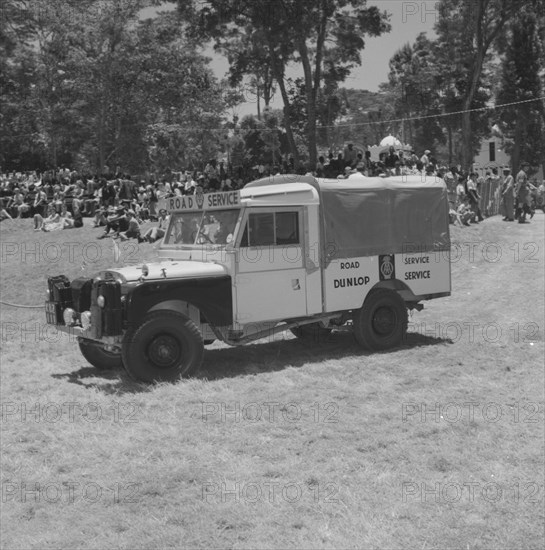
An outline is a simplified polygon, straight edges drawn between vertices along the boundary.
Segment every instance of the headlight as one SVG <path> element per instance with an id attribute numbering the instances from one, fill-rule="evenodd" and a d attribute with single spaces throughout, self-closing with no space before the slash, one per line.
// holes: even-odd
<path id="1" fill-rule="evenodd" d="M 99 307 L 104 308 L 106 303 L 105 301 L 105 297 L 103 295 L 99 295 L 97 299 L 97 303 Z"/>
<path id="2" fill-rule="evenodd" d="M 63 316 L 64 322 L 66 326 L 74 326 L 76 322 L 76 313 L 73 309 L 69 308 L 66 308 L 63 312 Z"/>
<path id="3" fill-rule="evenodd" d="M 46 300 L 49 301 L 50 301 L 51 297 L 51 293 L 49 289 L 49 287 L 46 291 Z"/>
<path id="4" fill-rule="evenodd" d="M 91 325 L 91 315 L 90 311 L 85 311 L 83 312 L 82 312 L 80 317 L 82 328 L 85 330 L 89 329 Z"/>

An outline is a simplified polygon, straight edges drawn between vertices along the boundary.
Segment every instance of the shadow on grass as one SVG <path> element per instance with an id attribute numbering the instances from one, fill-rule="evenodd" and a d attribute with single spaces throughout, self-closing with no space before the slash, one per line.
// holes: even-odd
<path id="1" fill-rule="evenodd" d="M 53 374 L 52 377 L 61 380 L 63 379 L 71 383 L 85 387 L 95 389 L 107 395 L 114 395 L 135 394 L 148 392 L 152 390 L 152 386 L 134 381 L 126 372 L 122 367 L 110 370 L 99 370 L 90 366 L 84 366 L 78 370 L 61 374 Z"/>
<path id="2" fill-rule="evenodd" d="M 331 335 L 328 341 L 323 343 L 307 342 L 296 339 L 284 339 L 271 342 L 258 342 L 251 345 L 225 349 L 211 349 L 206 351 L 204 362 L 196 378 L 212 380 L 279 371 L 289 367 L 299 368 L 310 363 L 318 364 L 325 361 L 342 359 L 348 357 L 373 355 L 379 353 L 390 353 L 396 350 L 390 350 L 382 352 L 370 352 L 362 349 L 355 341 L 352 334 L 347 332 L 336 332 Z M 415 347 L 453 343 L 450 339 L 437 338 L 415 333 L 408 333 L 402 345 L 398 349 L 410 349 Z"/>
<path id="3" fill-rule="evenodd" d="M 384 354 L 396 351 L 372 352 L 366 351 L 357 345 L 351 333 L 337 332 L 331 335 L 328 341 L 323 343 L 307 342 L 293 338 L 276 340 L 271 342 L 259 341 L 250 345 L 206 350 L 203 365 L 195 378 L 210 381 L 280 371 L 290 367 L 298 368 L 310 364 L 319 364 L 325 361 L 342 359 L 348 357 L 373 355 L 379 353 Z M 137 382 L 131 379 L 124 369 L 100 370 L 90 366 L 85 366 L 73 372 L 51 375 L 55 378 L 66 380 L 70 383 L 97 390 L 107 395 L 137 394 L 153 391 L 154 385 Z M 401 347 L 396 350 L 441 344 L 452 343 L 450 339 L 435 338 L 417 333 L 408 333 Z"/>

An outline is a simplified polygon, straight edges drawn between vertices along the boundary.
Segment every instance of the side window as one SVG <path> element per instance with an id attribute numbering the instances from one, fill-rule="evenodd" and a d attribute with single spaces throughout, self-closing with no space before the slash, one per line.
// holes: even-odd
<path id="1" fill-rule="evenodd" d="M 273 246 L 277 246 L 300 243 L 298 213 L 296 212 L 279 212 L 275 213 L 260 213 L 250 214 L 241 239 L 241 247 Z"/>
<path id="2" fill-rule="evenodd" d="M 249 246 L 265 246 L 274 245 L 274 213 L 261 213 L 259 214 L 251 214 L 249 217 L 249 222 L 248 226 L 249 230 Z"/>
<path id="3" fill-rule="evenodd" d="M 276 228 L 276 245 L 300 244 L 299 235 L 298 212 L 281 212 L 275 214 L 276 220 L 275 226 Z"/>

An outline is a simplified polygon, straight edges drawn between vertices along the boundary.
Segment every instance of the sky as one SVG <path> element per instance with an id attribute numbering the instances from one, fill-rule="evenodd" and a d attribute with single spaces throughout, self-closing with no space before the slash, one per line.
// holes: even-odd
<path id="1" fill-rule="evenodd" d="M 426 32 L 431 39 L 435 36 L 433 29 L 437 16 L 436 1 L 375 0 L 368 0 L 367 6 L 377 6 L 382 11 L 386 11 L 391 14 L 390 21 L 392 28 L 390 32 L 380 37 L 366 37 L 365 42 L 365 48 L 362 53 L 362 65 L 354 70 L 344 83 L 344 87 L 377 91 L 380 84 L 387 81 L 387 76 L 389 71 L 388 62 L 398 48 L 407 43 L 412 43 L 420 32 Z M 204 53 L 213 60 L 210 65 L 217 78 L 224 78 L 228 70 L 228 63 L 225 58 L 213 52 L 212 48 L 207 48 Z M 255 98 L 249 97 L 249 101 L 237 107 L 234 111 L 240 116 L 257 112 Z M 282 108 L 282 99 L 277 91 L 271 103 L 271 108 Z M 291 77 L 302 76 L 302 69 L 298 67 L 286 73 Z"/>

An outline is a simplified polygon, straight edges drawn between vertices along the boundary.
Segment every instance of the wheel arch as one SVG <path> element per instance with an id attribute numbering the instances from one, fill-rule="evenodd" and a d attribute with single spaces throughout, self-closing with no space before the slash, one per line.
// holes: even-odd
<path id="1" fill-rule="evenodd" d="M 201 323 L 201 312 L 199 308 L 193 304 L 187 301 L 178 299 L 172 299 L 170 300 L 164 300 L 156 303 L 147 310 L 146 315 L 153 312 L 163 310 L 175 311 L 184 315 L 191 319 L 198 327 Z"/>
<path id="2" fill-rule="evenodd" d="M 201 324 L 200 317 L 195 314 L 193 308 L 201 313 L 207 322 L 216 326 L 222 326 L 231 325 L 233 318 L 232 289 L 230 275 L 220 277 L 212 277 L 157 281 L 149 281 L 137 286 L 129 291 L 126 298 L 126 319 L 129 324 L 139 323 L 150 312 L 162 309 L 179 312 L 191 318 L 197 325 Z"/>
<path id="3" fill-rule="evenodd" d="M 403 282 L 398 279 L 392 279 L 390 280 L 380 281 L 375 284 L 370 290 L 366 297 L 373 291 L 382 289 L 391 290 L 397 292 L 400 296 L 405 302 L 412 302 L 416 300 L 416 297 L 412 291 L 407 284 Z"/>

